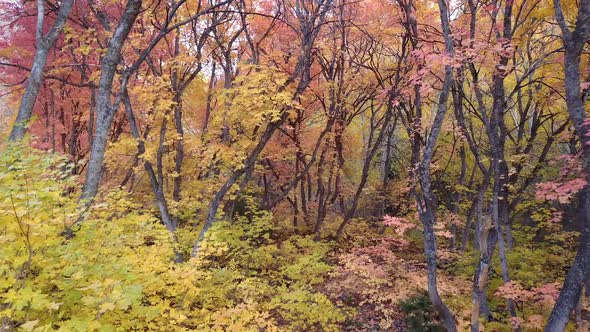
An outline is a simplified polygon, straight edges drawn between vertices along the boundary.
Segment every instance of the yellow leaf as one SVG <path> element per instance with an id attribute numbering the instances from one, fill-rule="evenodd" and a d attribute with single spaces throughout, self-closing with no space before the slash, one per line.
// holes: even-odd
<path id="1" fill-rule="evenodd" d="M 36 325 L 37 325 L 39 321 L 37 320 L 33 320 L 35 321 L 29 321 L 25 323 L 20 326 L 23 330 L 28 331 L 32 331 Z"/>
<path id="2" fill-rule="evenodd" d="M 99 310 L 100 312 L 104 312 L 115 309 L 115 304 L 113 303 L 108 302 L 101 304 Z"/>
<path id="3" fill-rule="evenodd" d="M 58 310 L 62 303 L 61 303 L 52 302 L 47 305 L 48 309 L 53 310 Z"/>

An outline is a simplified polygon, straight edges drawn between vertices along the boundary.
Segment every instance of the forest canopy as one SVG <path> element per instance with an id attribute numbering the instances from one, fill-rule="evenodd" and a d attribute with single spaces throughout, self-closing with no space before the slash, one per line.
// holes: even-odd
<path id="1" fill-rule="evenodd" d="M 97 0 L 0 0 L 0 331 L 590 331 L 590 0 Z"/>

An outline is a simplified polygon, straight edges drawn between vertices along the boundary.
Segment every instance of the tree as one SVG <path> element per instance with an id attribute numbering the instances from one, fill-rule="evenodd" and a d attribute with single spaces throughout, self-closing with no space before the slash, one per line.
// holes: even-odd
<path id="1" fill-rule="evenodd" d="M 45 0 L 38 0 L 37 3 L 36 45 L 36 49 L 29 77 L 27 81 L 26 88 L 19 107 L 16 119 L 9 138 L 12 141 L 19 141 L 24 137 L 26 129 L 29 124 L 42 81 L 43 75 L 50 49 L 54 46 L 63 29 L 74 3 L 74 0 L 66 0 L 61 3 L 55 19 L 52 26 L 46 34 L 43 31 L 46 23 L 45 4 Z"/>
<path id="2" fill-rule="evenodd" d="M 547 7 L 545 0 L 486 1 L 364 0 L 241 0 L 152 2 L 129 0 L 121 3 L 89 1 L 74 4 L 49 53 L 27 127 L 31 142 L 0 146 L 0 240 L 0 314 L 4 329 L 127 329 L 131 320 L 137 329 L 237 330 L 394 330 L 404 316 L 420 315 L 425 326 L 454 330 L 540 329 L 554 306 L 546 330 L 562 330 L 575 309 L 576 328 L 584 329 L 582 283 L 588 284 L 590 230 L 587 185 L 590 180 L 586 104 L 590 95 L 590 72 L 588 66 L 588 4 L 570 1 Z M 3 2 L 0 21 L 0 113 L 21 105 L 35 57 L 38 13 L 45 18 L 45 32 L 54 25 L 63 2 L 45 2 L 40 14 L 34 2 Z M 403 313 L 397 304 L 417 300 L 421 305 Z"/>
<path id="3" fill-rule="evenodd" d="M 103 162 L 109 131 L 115 114 L 119 106 L 120 100 L 113 104 L 111 97 L 116 70 L 121 60 L 121 50 L 141 9 L 142 0 L 129 0 L 126 4 L 124 12 L 119 21 L 109 41 L 107 51 L 101 62 L 101 74 L 98 86 L 97 103 L 97 123 L 86 174 L 86 178 L 80 199 L 90 201 L 96 196 L 102 172 Z"/>
<path id="4" fill-rule="evenodd" d="M 565 54 L 564 59 L 564 69 L 565 91 L 567 110 L 581 144 L 586 180 L 590 182 L 590 149 L 588 131 L 588 121 L 585 113 L 581 89 L 580 61 L 582 52 L 590 34 L 590 1 L 580 1 L 573 31 L 568 27 L 560 0 L 553 0 L 556 19 L 562 33 L 562 40 Z M 590 194 L 587 187 L 583 192 L 582 201 L 585 211 L 583 231 L 576 257 L 568 272 L 556 303 L 544 331 L 563 331 L 569 319 L 570 314 L 578 301 L 583 283 L 590 272 Z"/>
<path id="5" fill-rule="evenodd" d="M 299 23 L 300 51 L 294 71 L 291 75 L 281 87 L 278 92 L 282 92 L 291 84 L 298 80 L 292 99 L 295 100 L 305 91 L 310 82 L 311 52 L 316 38 L 319 32 L 328 11 L 331 7 L 331 0 L 317 2 L 317 4 L 298 3 L 293 7 L 295 16 Z M 248 180 L 248 175 L 252 170 L 260 154 L 277 129 L 287 120 L 289 114 L 285 108 L 277 119 L 272 119 L 267 123 L 265 128 L 260 137 L 258 142 L 251 152 L 249 152 L 242 166 L 235 170 L 216 193 L 209 206 L 207 218 L 198 238 L 195 242 L 192 253 L 193 257 L 197 255 L 200 243 L 208 230 L 215 221 L 217 212 L 222 200 L 233 185 L 245 174 Z"/>
<path id="6" fill-rule="evenodd" d="M 437 242 L 434 228 L 436 223 L 436 212 L 438 208 L 437 198 L 432 190 L 430 169 L 434 151 L 448 107 L 447 103 L 453 77 L 453 71 L 451 62 L 454 56 L 454 49 L 449 18 L 448 6 L 445 0 L 440 0 L 438 4 L 445 48 L 444 57 L 445 61 L 443 84 L 436 103 L 436 111 L 428 137 L 422 138 L 422 134 L 419 130 L 422 126 L 422 103 L 421 80 L 419 78 L 414 86 L 414 105 L 416 112 L 413 119 L 412 130 L 413 139 L 412 154 L 412 172 L 413 192 L 416 202 L 419 217 L 423 225 L 424 249 L 427 264 L 428 288 L 428 294 L 433 306 L 437 309 L 444 321 L 444 325 L 448 331 L 456 331 L 456 325 L 454 316 L 440 297 L 437 284 Z M 419 40 L 414 3 L 410 1 L 404 4 L 408 27 L 412 34 L 412 40 L 414 51 L 421 52 L 418 46 Z M 417 70 L 419 74 L 425 65 L 419 61 Z M 421 147 L 423 139 L 426 141 L 423 148 Z"/>
<path id="7" fill-rule="evenodd" d="M 207 13 L 228 2 L 227 1 L 214 4 L 203 10 L 199 2 L 196 13 L 177 23 L 172 23 L 178 10 L 186 1 L 180 1 L 172 5 L 165 18 L 163 25 L 150 41 L 148 45 L 140 54 L 130 67 L 126 69 L 120 79 L 120 88 L 114 103 L 111 98 L 116 69 L 121 60 L 121 50 L 141 9 L 141 1 L 129 1 L 126 5 L 125 10 L 118 23 L 108 44 L 107 52 L 101 62 L 101 76 L 99 82 L 97 101 L 97 124 L 94 136 L 83 189 L 81 199 L 89 202 L 93 200 L 97 193 L 100 182 L 107 140 L 113 119 L 121 103 L 124 89 L 128 83 L 129 77 L 137 71 L 157 44 L 169 33 L 182 26 L 190 23 Z"/>

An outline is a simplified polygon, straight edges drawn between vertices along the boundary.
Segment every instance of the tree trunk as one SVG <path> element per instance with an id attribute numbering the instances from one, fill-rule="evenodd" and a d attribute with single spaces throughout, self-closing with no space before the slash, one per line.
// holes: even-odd
<path id="1" fill-rule="evenodd" d="M 9 141 L 20 141 L 24 136 L 32 115 L 34 106 L 37 98 L 43 76 L 43 72 L 46 66 L 49 50 L 54 46 L 57 39 L 61 33 L 73 6 L 74 0 L 65 0 L 62 2 L 55 21 L 47 35 L 43 36 L 43 28 L 45 17 L 44 0 L 37 0 L 37 6 L 38 12 L 37 17 L 36 46 L 36 50 L 32 66 L 23 97 L 22 97 L 16 119 L 9 137 Z"/>
<path id="2" fill-rule="evenodd" d="M 461 159 L 461 169 L 459 178 L 458 185 L 464 186 L 467 169 L 467 164 L 465 150 L 464 146 L 462 145 L 459 152 Z M 455 219 L 459 212 L 459 204 L 462 198 L 462 193 L 457 191 L 454 195 L 453 200 L 454 202 L 451 211 L 454 219 Z M 451 227 L 451 233 L 452 235 L 449 246 L 451 251 L 455 251 L 457 242 L 457 226 L 454 220 Z"/>
<path id="3" fill-rule="evenodd" d="M 184 158 L 184 130 L 182 126 L 182 102 L 179 97 L 179 99 L 174 107 L 175 126 L 178 137 L 176 144 L 175 173 L 174 181 L 173 198 L 176 202 L 179 202 L 181 198 L 182 172 L 182 165 Z"/>
<path id="4" fill-rule="evenodd" d="M 426 258 L 428 275 L 428 289 L 429 297 L 433 305 L 441 315 L 446 329 L 451 332 L 457 331 L 455 319 L 452 313 L 442 300 L 439 294 L 437 284 L 437 278 L 436 237 L 434 229 L 436 222 L 437 200 L 431 188 L 431 182 L 430 169 L 435 147 L 447 110 L 447 103 L 451 85 L 453 78 L 453 69 L 449 63 L 445 67 L 445 75 L 442 89 L 439 96 L 436 114 L 422 156 L 419 168 L 419 178 L 421 193 L 415 192 L 418 208 L 419 217 L 424 227 L 424 250 Z M 446 0 L 439 0 L 438 4 L 440 12 L 441 25 L 445 42 L 445 50 L 448 56 L 454 56 L 453 41 L 451 35 L 449 20 L 449 14 Z"/>
<path id="5" fill-rule="evenodd" d="M 117 111 L 113 106 L 111 99 L 111 94 L 113 86 L 113 82 L 117 66 L 120 62 L 121 58 L 121 50 L 126 39 L 138 15 L 141 8 L 142 0 L 128 0 L 125 11 L 108 44 L 108 48 L 106 54 L 102 59 L 101 68 L 101 75 L 98 88 L 97 105 L 97 123 L 90 154 L 90 158 L 88 162 L 86 177 L 81 196 L 81 200 L 87 200 L 87 204 L 91 202 L 97 194 L 98 188 L 102 174 L 103 162 L 109 133 L 114 116 Z"/>
<path id="6" fill-rule="evenodd" d="M 569 30 L 561 8 L 560 0 L 553 0 L 556 18 L 562 31 L 562 38 L 565 50 L 564 66 L 565 88 L 566 101 L 568 112 L 582 146 L 586 179 L 590 184 L 590 138 L 587 134 L 588 130 L 588 125 L 580 89 L 580 59 L 583 48 L 590 34 L 590 0 L 580 0 L 574 31 Z M 580 244 L 573 264 L 567 274 L 558 298 L 545 328 L 545 332 L 563 331 L 569 320 L 570 314 L 577 304 L 584 281 L 590 271 L 590 193 L 587 185 L 581 200 L 585 210 L 585 217 L 582 236 L 580 240 Z"/>
<path id="7" fill-rule="evenodd" d="M 148 176 L 156 199 L 156 203 L 160 212 L 162 222 L 170 232 L 175 242 L 177 240 L 175 234 L 176 228 L 176 224 L 170 215 L 166 199 L 163 190 L 162 181 L 161 177 L 158 179 L 152 165 L 148 160 L 144 160 L 144 167 Z M 123 96 L 124 100 L 125 112 L 128 122 L 129 122 L 132 135 L 136 140 L 139 155 L 145 154 L 145 145 L 143 141 L 134 115 L 129 97 L 125 91 Z M 182 262 L 182 255 L 175 250 L 175 262 Z M 162 144 L 162 140 L 160 140 L 160 144 Z"/>
<path id="8" fill-rule="evenodd" d="M 494 228 L 490 229 L 488 234 L 489 221 L 486 225 L 482 242 L 482 250 L 480 254 L 480 259 L 474 275 L 472 293 L 471 325 L 470 330 L 473 332 L 479 332 L 479 320 L 483 310 L 481 309 L 487 306 L 486 296 L 485 292 L 489 275 L 493 255 L 497 240 L 497 233 Z M 484 312 L 484 314 L 489 315 L 489 313 Z"/>
<path id="9" fill-rule="evenodd" d="M 314 238 L 316 241 L 320 239 L 320 232 L 323 222 L 325 216 L 326 202 L 326 187 L 323 179 L 325 160 L 326 156 L 331 144 L 331 140 L 328 138 L 326 141 L 318 162 L 317 179 L 317 188 L 316 199 L 318 203 L 317 210 L 316 221 L 313 232 L 314 234 Z"/>
<path id="10" fill-rule="evenodd" d="M 217 63 L 213 62 L 211 70 L 211 73 L 208 85 L 206 103 L 205 117 L 204 118 L 202 128 L 203 133 L 207 132 L 207 127 L 208 129 L 210 115 L 212 108 L 213 93 L 213 89 L 215 86 L 215 78 L 216 64 Z"/>

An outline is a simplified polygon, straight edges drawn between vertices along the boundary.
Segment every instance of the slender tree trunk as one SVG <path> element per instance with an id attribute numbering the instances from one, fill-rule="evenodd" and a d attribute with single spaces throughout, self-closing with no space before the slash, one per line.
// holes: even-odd
<path id="1" fill-rule="evenodd" d="M 56 119 L 55 100 L 55 96 L 53 90 L 51 90 L 50 93 L 50 102 L 52 118 L 51 125 L 51 139 L 52 153 L 56 153 L 56 142 L 55 138 L 56 130 L 55 125 Z"/>
<path id="2" fill-rule="evenodd" d="M 89 111 L 88 130 L 88 134 L 89 146 L 93 146 L 93 141 L 95 121 L 96 99 L 96 89 L 94 85 L 95 84 L 92 84 L 90 90 L 90 107 Z"/>
<path id="3" fill-rule="evenodd" d="M 434 146 L 442 124 L 446 110 L 446 101 L 443 88 L 439 102 L 439 108 L 436 118 L 432 127 L 431 135 L 424 150 L 423 157 L 419 170 L 421 193 L 416 192 L 419 207 L 418 212 L 424 228 L 424 248 L 427 264 L 428 290 L 430 299 L 433 305 L 439 312 L 443 318 L 445 326 L 448 331 L 456 331 L 456 325 L 453 314 L 443 302 L 438 292 L 437 281 L 437 260 L 436 256 L 437 248 L 434 227 L 436 223 L 436 215 L 437 207 L 436 198 L 431 190 L 430 169 L 430 164 L 434 150 Z M 453 74 L 447 73 L 447 77 Z M 445 106 L 441 105 L 444 100 Z"/>
<path id="4" fill-rule="evenodd" d="M 326 156 L 327 152 L 330 148 L 331 142 L 329 138 L 326 141 L 318 162 L 317 173 L 317 190 L 316 197 L 318 204 L 317 210 L 316 221 L 313 232 L 314 232 L 315 236 L 314 235 L 315 240 L 319 240 L 320 236 L 320 232 L 325 214 L 326 202 L 326 193 L 325 195 L 326 190 L 323 178 L 325 161 Z"/>
<path id="5" fill-rule="evenodd" d="M 492 212 L 492 219 L 497 235 L 498 241 L 499 255 L 503 282 L 507 283 L 511 282 L 506 255 L 506 245 L 502 227 L 500 214 L 502 213 L 500 206 L 500 200 L 506 199 L 498 196 L 504 191 L 499 187 L 503 185 L 501 178 L 504 174 L 498 170 L 498 163 L 504 162 L 496 159 L 491 163 L 496 165 L 494 166 L 495 170 L 493 195 L 491 208 Z M 514 301 L 510 299 L 507 299 L 508 308 L 511 317 L 517 317 Z M 485 250 L 485 248 L 480 245 L 480 250 Z M 519 328 L 515 326 L 514 330 L 519 330 Z"/>
<path id="6" fill-rule="evenodd" d="M 582 51 L 590 34 L 590 0 L 580 0 L 574 31 L 570 31 L 561 8 L 560 0 L 553 0 L 554 8 L 557 21 L 562 31 L 562 38 L 565 50 L 564 65 L 565 91 L 568 112 L 582 146 L 586 179 L 590 184 L 590 137 L 588 137 L 588 122 L 580 89 L 580 59 Z M 583 193 L 582 202 L 585 212 L 582 235 L 575 259 L 567 275 L 545 329 L 546 332 L 563 331 L 569 320 L 570 314 L 575 307 L 580 296 L 584 281 L 590 273 L 590 190 L 587 186 Z"/>
<path id="7" fill-rule="evenodd" d="M 22 97 L 16 119 L 9 137 L 9 141 L 20 141 L 24 136 L 30 121 L 41 84 L 45 67 L 50 49 L 55 45 L 57 39 L 61 33 L 73 6 L 75 0 L 66 0 L 62 1 L 54 24 L 50 29 L 47 35 L 43 36 L 43 27 L 45 20 L 45 0 L 37 0 L 37 14 L 36 49 L 32 67 L 27 82 L 24 95 Z"/>
<path id="8" fill-rule="evenodd" d="M 465 182 L 465 179 L 467 171 L 467 164 L 465 150 L 464 146 L 462 145 L 459 152 L 461 160 L 461 170 L 458 182 L 458 185 L 464 186 Z M 459 204 L 462 198 L 462 193 L 460 192 L 455 193 L 453 198 L 454 202 L 451 211 L 455 219 L 459 212 Z M 452 236 L 450 242 L 450 250 L 455 252 L 457 241 L 457 226 L 454 220 L 451 226 L 451 232 Z"/>
<path id="9" fill-rule="evenodd" d="M 176 132 L 178 136 L 176 144 L 176 151 L 175 166 L 174 170 L 175 172 L 173 194 L 173 199 L 177 202 L 179 202 L 181 198 L 182 172 L 182 165 L 184 158 L 184 131 L 182 121 L 182 101 L 178 97 L 177 103 L 174 107 L 174 111 L 175 123 Z"/>
<path id="10" fill-rule="evenodd" d="M 155 181 L 155 192 L 158 204 L 161 212 L 162 220 L 169 230 L 173 232 L 176 228 L 176 223 L 169 213 L 167 201 L 165 197 L 164 182 L 165 181 L 164 174 L 163 155 L 164 155 L 167 126 L 168 122 L 167 118 L 169 114 L 167 111 L 164 115 L 160 129 L 158 148 L 156 155 L 156 161 L 157 181 Z M 136 134 L 139 134 L 138 130 Z"/>
<path id="11" fill-rule="evenodd" d="M 437 243 L 434 228 L 436 222 L 437 200 L 431 188 L 431 183 L 430 168 L 435 146 L 439 136 L 447 109 L 447 103 L 453 78 L 453 69 L 448 63 L 445 67 L 445 74 L 443 86 L 439 96 L 436 114 L 423 153 L 419 168 L 420 182 L 421 193 L 416 192 L 418 209 L 420 218 L 424 227 L 424 250 L 427 262 L 428 280 L 428 289 L 429 297 L 433 305 L 440 313 L 445 325 L 446 329 L 451 332 L 457 331 L 455 319 L 452 313 L 442 300 L 438 291 L 437 282 L 437 260 L 436 256 L 437 248 Z M 449 13 L 446 0 L 439 0 L 438 4 L 440 12 L 441 25 L 445 42 L 445 50 L 448 55 L 454 57 L 453 41 L 451 35 L 449 19 Z"/>
<path id="12" fill-rule="evenodd" d="M 485 293 L 490 270 L 492 262 L 492 257 L 497 241 L 497 233 L 495 228 L 489 229 L 491 225 L 491 221 L 488 217 L 484 233 L 482 237 L 480 259 L 475 271 L 473 280 L 472 297 L 471 324 L 471 332 L 479 332 L 479 320 L 483 310 L 482 309 L 487 307 L 486 295 Z M 489 320 L 489 313 L 484 312 L 488 317 Z"/>
<path id="13" fill-rule="evenodd" d="M 474 213 L 476 206 L 477 202 L 473 202 L 470 207 L 467 213 L 466 220 L 466 224 L 463 230 L 462 236 L 462 240 L 460 248 L 460 252 L 463 253 L 465 252 L 470 235 L 474 217 Z"/>
<path id="14" fill-rule="evenodd" d="M 386 189 L 389 183 L 390 178 L 389 173 L 391 166 L 392 152 L 391 150 L 394 143 L 395 130 L 396 126 L 397 118 L 396 116 L 396 120 L 391 127 L 387 129 L 386 138 L 383 142 L 384 142 L 383 146 L 382 171 L 382 185 L 383 189 Z"/>
<path id="15" fill-rule="evenodd" d="M 207 132 L 211 110 L 212 110 L 213 90 L 215 86 L 215 78 L 216 64 L 217 63 L 213 62 L 211 70 L 211 73 L 208 85 L 207 94 L 206 105 L 205 116 L 204 118 L 202 127 L 203 133 Z"/>
<path id="16" fill-rule="evenodd" d="M 305 187 L 305 178 L 309 176 L 308 171 L 305 166 L 305 160 L 299 140 L 299 136 L 298 132 L 299 124 L 296 126 L 295 139 L 297 148 L 296 157 L 296 177 L 301 178 L 298 180 L 299 184 L 301 207 L 301 211 L 303 215 L 303 220 L 306 226 L 309 226 L 309 214 L 307 204 L 307 199 Z M 295 196 L 297 196 L 296 190 L 295 188 Z"/>
<path id="17" fill-rule="evenodd" d="M 126 39 L 138 15 L 141 8 L 142 0 L 128 0 L 124 13 L 109 42 L 107 51 L 101 62 L 101 76 L 99 81 L 97 101 L 97 122 L 89 159 L 87 169 L 86 177 L 81 196 L 81 200 L 87 200 L 89 204 L 93 200 L 97 193 L 101 178 L 105 151 L 112 122 L 117 111 L 113 106 L 111 99 L 111 94 L 113 86 L 113 82 L 117 66 L 120 62 L 121 58 L 121 50 Z"/>
<path id="18" fill-rule="evenodd" d="M 167 202 L 163 190 L 162 181 L 162 177 L 158 178 L 151 163 L 147 160 L 144 160 L 144 167 L 150 180 L 150 183 L 156 199 L 156 204 L 160 212 L 162 222 L 171 233 L 174 241 L 177 241 L 175 233 L 176 229 L 176 224 L 170 215 Z M 125 112 L 128 121 L 130 125 L 132 136 L 136 139 L 139 155 L 144 154 L 146 150 L 134 115 L 129 97 L 125 91 L 123 96 L 124 100 Z M 182 262 L 182 256 L 179 252 L 175 251 L 175 262 Z M 162 145 L 162 139 L 160 139 L 160 145 Z M 160 175 L 160 170 L 158 172 Z"/>
<path id="19" fill-rule="evenodd" d="M 581 295 L 584 281 L 590 270 L 590 226 L 588 222 L 590 216 L 588 207 L 590 204 L 588 189 L 585 189 L 581 203 L 584 207 L 585 213 L 585 220 L 578 250 L 574 261 L 567 274 L 558 298 L 551 313 L 550 317 L 545 328 L 545 332 L 564 331 L 566 326 L 570 319 L 570 315 L 574 309 Z"/>

